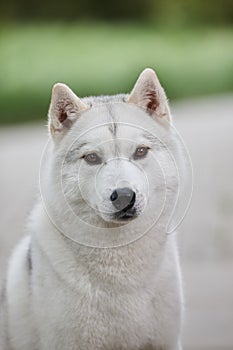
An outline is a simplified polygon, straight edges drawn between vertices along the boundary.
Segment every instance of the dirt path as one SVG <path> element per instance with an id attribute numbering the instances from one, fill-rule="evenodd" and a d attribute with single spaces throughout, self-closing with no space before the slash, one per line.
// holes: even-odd
<path id="1" fill-rule="evenodd" d="M 193 163 L 195 179 L 192 204 L 189 212 L 179 229 L 180 249 L 185 281 L 187 313 L 185 323 L 184 341 L 185 349 L 195 350 L 202 349 L 220 350 L 233 349 L 233 199 L 233 95 L 213 97 L 206 99 L 185 101 L 173 105 L 174 120 L 188 147 Z M 6 258 L 12 248 L 23 234 L 25 220 L 36 195 L 40 155 L 46 142 L 47 134 L 46 128 L 41 125 L 29 125 L 20 127 L 4 128 L 0 129 L 0 144 L 1 148 L 0 159 L 1 168 L 0 179 L 0 229 L 0 277 L 2 277 L 6 262 Z"/>

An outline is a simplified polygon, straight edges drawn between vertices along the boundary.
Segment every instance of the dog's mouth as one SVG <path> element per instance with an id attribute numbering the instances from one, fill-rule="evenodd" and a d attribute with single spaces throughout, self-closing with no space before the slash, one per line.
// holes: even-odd
<path id="1" fill-rule="evenodd" d="M 113 220 L 122 221 L 127 221 L 132 220 L 137 217 L 137 213 L 136 208 L 132 208 L 128 209 L 124 209 L 113 214 Z"/>

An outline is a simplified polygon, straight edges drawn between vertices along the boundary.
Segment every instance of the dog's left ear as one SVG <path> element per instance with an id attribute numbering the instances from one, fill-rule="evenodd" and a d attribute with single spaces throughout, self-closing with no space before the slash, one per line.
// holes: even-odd
<path id="1" fill-rule="evenodd" d="M 80 98 L 76 96 L 70 88 L 66 84 L 58 83 L 53 86 L 51 102 L 49 110 L 49 130 L 51 134 L 54 138 L 61 138 L 64 134 L 64 133 L 68 131 L 81 113 L 89 108 L 86 104 L 84 104 Z"/>
<path id="2" fill-rule="evenodd" d="M 129 97 L 128 102 L 135 104 L 144 109 L 148 114 L 152 116 L 156 116 L 169 122 L 171 121 L 170 110 L 168 104 L 166 95 L 155 72 L 152 69 L 148 68 L 141 73 Z"/>

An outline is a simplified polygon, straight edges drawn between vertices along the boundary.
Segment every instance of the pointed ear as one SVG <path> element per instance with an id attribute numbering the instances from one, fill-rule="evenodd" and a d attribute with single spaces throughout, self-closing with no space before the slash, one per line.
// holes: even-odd
<path id="1" fill-rule="evenodd" d="M 58 135 L 61 136 L 69 129 L 70 129 L 74 122 L 77 120 L 79 113 L 89 108 L 88 106 L 81 101 L 81 99 L 76 96 L 70 88 L 66 84 L 58 83 L 53 86 L 51 102 L 49 110 L 49 130 L 52 136 Z"/>
<path id="2" fill-rule="evenodd" d="M 144 109 L 148 114 L 152 116 L 156 116 L 162 119 L 163 118 L 170 122 L 171 117 L 166 95 L 159 81 L 155 72 L 152 69 L 148 68 L 141 73 L 129 97 L 128 102 L 135 104 Z"/>

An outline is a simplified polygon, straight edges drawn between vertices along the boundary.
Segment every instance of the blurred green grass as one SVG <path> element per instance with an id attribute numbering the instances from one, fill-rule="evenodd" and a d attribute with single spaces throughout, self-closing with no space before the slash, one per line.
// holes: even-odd
<path id="1" fill-rule="evenodd" d="M 10 123 L 38 119 L 45 120 L 49 103 L 52 85 L 56 82 L 65 82 L 80 96 L 100 94 L 112 94 L 130 91 L 140 71 L 149 66 L 155 69 L 168 94 L 169 99 L 175 99 L 208 94 L 221 93 L 233 90 L 233 28 L 204 28 L 180 30 L 171 30 L 142 25 L 95 23 L 78 24 L 47 24 L 43 23 L 31 24 L 5 24 L 0 27 L 0 107 L 0 123 Z"/>

